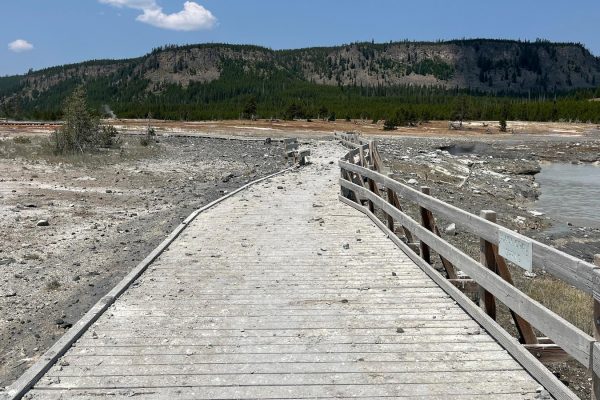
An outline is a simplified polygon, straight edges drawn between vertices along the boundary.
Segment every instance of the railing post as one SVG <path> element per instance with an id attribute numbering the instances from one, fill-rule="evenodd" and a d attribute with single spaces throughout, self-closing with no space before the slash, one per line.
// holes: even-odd
<path id="1" fill-rule="evenodd" d="M 594 365 L 600 364 L 600 362 L 595 361 L 595 357 L 600 357 L 599 344 L 595 343 L 592 349 L 592 369 L 591 373 L 592 377 L 592 399 L 596 400 L 600 400 L 600 377 L 599 375 L 600 371 L 595 371 Z M 596 342 L 600 342 L 600 300 L 598 297 L 600 294 L 600 289 L 597 283 L 594 285 L 593 306 L 593 324 L 594 338 Z M 594 264 L 600 268 L 600 254 L 596 254 L 594 257 Z"/>
<path id="2" fill-rule="evenodd" d="M 432 231 L 432 222 L 430 217 L 431 215 L 427 209 L 420 206 L 421 221 L 423 226 L 428 230 Z M 429 264 L 431 264 L 430 247 L 422 241 L 420 241 L 420 249 L 421 257 Z M 421 189 L 422 193 L 427 194 L 425 195 L 430 195 L 430 188 L 424 185 Z"/>
<path id="3" fill-rule="evenodd" d="M 483 266 L 486 267 L 495 273 L 497 272 L 495 257 L 493 248 L 493 244 L 483 239 L 480 239 L 480 261 Z M 480 306 L 492 319 L 496 320 L 496 306 L 495 297 L 490 293 L 480 286 L 479 294 L 480 293 L 479 300 Z M 482 218 L 495 223 L 496 221 L 496 212 L 489 210 L 483 210 L 479 213 Z"/>
<path id="4" fill-rule="evenodd" d="M 523 318 L 512 310 L 510 310 L 511 315 L 515 323 L 515 326 L 518 332 L 520 341 L 522 344 L 533 345 L 538 344 L 538 340 L 532 326 Z M 503 257 L 499 255 L 498 246 L 492 245 L 493 249 L 497 271 L 498 275 L 511 285 L 514 285 L 510 271 Z"/>
<path id="5" fill-rule="evenodd" d="M 387 187 L 387 200 L 389 204 L 394 205 L 394 198 L 395 194 L 393 190 L 389 187 Z M 387 216 L 387 226 L 392 232 L 396 232 L 394 230 L 394 221 L 393 217 L 389 214 Z M 393 179 L 393 173 L 388 173 L 388 178 Z"/>
<path id="6" fill-rule="evenodd" d="M 370 192 L 375 194 L 376 192 L 376 182 L 373 180 L 369 178 L 367 178 L 368 180 L 369 188 Z M 375 209 L 374 202 L 370 200 L 369 199 L 368 204 L 369 209 L 373 214 L 375 211 Z"/>

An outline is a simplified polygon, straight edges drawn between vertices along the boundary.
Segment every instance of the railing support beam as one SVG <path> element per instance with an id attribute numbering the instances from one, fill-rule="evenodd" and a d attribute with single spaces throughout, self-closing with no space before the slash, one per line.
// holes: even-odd
<path id="1" fill-rule="evenodd" d="M 421 220 L 422 226 L 428 230 L 433 232 L 433 228 L 431 218 L 431 213 L 426 208 L 419 206 L 420 210 Z M 428 245 L 423 241 L 421 239 L 420 249 L 421 257 L 429 264 L 431 264 L 431 260 L 430 249 Z M 427 195 L 430 195 L 430 188 L 425 186 L 421 187 L 421 192 Z"/>
<path id="2" fill-rule="evenodd" d="M 493 272 L 497 273 L 496 263 L 492 244 L 484 239 L 480 239 L 480 260 L 481 264 Z M 496 320 L 496 306 L 495 297 L 490 293 L 481 287 L 480 290 L 480 296 L 479 300 L 480 306 L 492 319 Z M 492 222 L 496 223 L 496 212 L 489 210 L 481 210 L 480 217 Z"/>
<path id="3" fill-rule="evenodd" d="M 391 204 L 394 204 L 394 200 L 395 194 L 393 190 L 391 188 L 387 187 L 387 202 Z M 387 214 L 387 226 L 390 231 L 395 232 L 394 227 L 394 221 L 393 217 L 389 214 Z M 393 178 L 393 174 L 389 172 L 388 177 Z"/>

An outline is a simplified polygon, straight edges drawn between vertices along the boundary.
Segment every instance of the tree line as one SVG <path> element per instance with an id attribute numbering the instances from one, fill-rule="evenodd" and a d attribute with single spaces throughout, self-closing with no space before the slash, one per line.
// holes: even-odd
<path id="1" fill-rule="evenodd" d="M 537 121 L 576 121 L 600 123 L 600 101 L 592 101 L 600 97 L 600 88 L 558 93 L 517 94 L 513 93 L 492 94 L 472 90 L 425 86 L 333 86 L 321 85 L 302 80 L 292 72 L 275 69 L 257 72 L 247 71 L 242 63 L 227 61 L 219 79 L 208 83 L 192 82 L 186 87 L 179 84 L 152 83 L 140 76 L 128 79 L 130 71 L 119 71 L 119 78 L 113 75 L 84 81 L 78 78 L 66 79 L 43 93 L 34 91 L 28 96 L 11 96 L 0 105 L 0 117 L 20 119 L 53 120 L 63 119 L 63 102 L 79 85 L 84 85 L 89 105 L 101 113 L 107 104 L 120 118 L 145 118 L 150 114 L 159 119 L 176 120 L 203 120 L 234 119 L 242 117 L 290 119 L 299 118 L 385 120 L 396 118 L 402 123 L 433 120 L 499 120 L 504 117 L 510 120 Z M 12 90 L 17 81 L 4 81 L 0 90 Z"/>

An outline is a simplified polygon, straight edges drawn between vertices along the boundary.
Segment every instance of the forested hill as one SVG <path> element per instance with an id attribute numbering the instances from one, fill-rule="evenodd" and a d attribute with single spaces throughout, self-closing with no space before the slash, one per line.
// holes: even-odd
<path id="1" fill-rule="evenodd" d="M 33 71 L 25 75 L 0 78 L 0 116 L 48 119 L 59 118 L 62 101 L 77 85 L 85 84 L 90 102 L 95 106 L 109 105 L 119 116 L 141 117 L 152 111 L 158 118 L 229 118 L 242 112 L 239 106 L 253 96 L 266 114 L 273 114 L 293 104 L 306 110 L 334 109 L 344 96 L 354 99 L 393 97 L 415 103 L 413 96 L 450 96 L 452 91 L 470 94 L 495 96 L 502 95 L 552 98 L 555 94 L 581 89 L 596 89 L 600 83 L 600 60 L 579 44 L 475 39 L 443 42 L 358 43 L 334 47 L 276 51 L 256 46 L 209 44 L 159 48 L 140 58 L 121 60 L 100 60 Z M 337 109 L 348 114 L 373 114 L 377 110 L 357 109 Z"/>

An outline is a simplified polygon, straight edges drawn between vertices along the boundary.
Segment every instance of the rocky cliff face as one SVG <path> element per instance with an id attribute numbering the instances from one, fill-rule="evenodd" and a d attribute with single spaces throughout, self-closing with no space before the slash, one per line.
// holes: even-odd
<path id="1" fill-rule="evenodd" d="M 382 87 L 394 85 L 419 85 L 475 89 L 488 92 L 551 92 L 600 86 L 600 60 L 580 45 L 543 42 L 534 43 L 483 39 L 431 43 L 401 42 L 384 44 L 360 43 L 335 47 L 277 51 L 254 46 L 221 45 L 217 44 L 160 48 L 141 58 L 118 61 L 93 61 L 32 72 L 20 78 L 20 84 L 4 88 L 0 79 L 0 98 L 18 94 L 32 97 L 70 80 L 83 80 L 106 79 L 107 84 L 118 86 L 133 81 L 143 81 L 148 92 L 160 92 L 167 84 L 179 84 L 185 87 L 192 82 L 206 83 L 226 77 L 227 69 L 233 66 L 239 71 L 256 74 L 269 79 L 276 75 L 326 85 L 354 85 L 366 87 Z"/>

